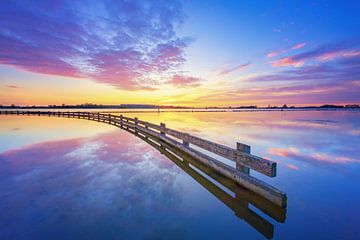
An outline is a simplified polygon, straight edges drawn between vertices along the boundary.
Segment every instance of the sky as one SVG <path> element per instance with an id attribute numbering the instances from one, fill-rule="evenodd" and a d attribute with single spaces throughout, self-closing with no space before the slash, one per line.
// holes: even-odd
<path id="1" fill-rule="evenodd" d="M 201 107 L 210 106 L 225 107 L 229 106 L 252 105 L 262 106 L 287 104 L 299 106 L 308 105 L 360 103 L 360 2 L 354 1 L 279 1 L 163 0 L 152 1 L 148 0 L 107 0 L 101 1 L 89 0 L 23 1 L 9 0 L 1 3 L 0 14 L 0 104 L 34 105 L 94 103 L 99 104 L 152 104 Z"/>

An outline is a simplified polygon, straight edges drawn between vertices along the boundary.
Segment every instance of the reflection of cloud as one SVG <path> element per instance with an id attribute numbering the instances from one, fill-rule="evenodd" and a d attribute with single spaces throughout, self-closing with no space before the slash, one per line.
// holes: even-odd
<path id="1" fill-rule="evenodd" d="M 299 167 L 295 165 L 291 164 L 285 164 L 287 167 L 293 170 L 299 170 Z"/>
<path id="2" fill-rule="evenodd" d="M 360 135 L 360 130 L 351 130 L 350 133 L 352 135 Z"/>
<path id="3" fill-rule="evenodd" d="M 0 154 L 0 208 L 1 214 L 0 225 L 7 223 L 7 228 L 2 232 L 3 236 L 17 237 L 25 231 L 27 226 L 37 230 L 31 231 L 33 238 L 41 239 L 42 234 L 49 232 L 53 235 L 61 229 L 65 229 L 68 235 L 80 237 L 106 236 L 110 232 L 115 235 L 121 233 L 124 238 L 135 235 L 141 238 L 171 235 L 179 231 L 178 220 L 182 218 L 177 209 L 181 201 L 181 186 L 176 182 L 179 171 L 177 167 L 145 143 L 123 132 L 116 131 L 109 134 L 104 134 L 93 138 L 46 142 L 4 152 Z M 13 218 L 13 213 L 17 213 L 16 222 L 10 223 L 6 221 Z M 34 214 L 42 220 L 34 220 Z M 148 226 L 140 229 L 139 224 Z"/>
<path id="4" fill-rule="evenodd" d="M 269 148 L 268 153 L 272 155 L 284 157 L 295 155 L 297 155 L 299 154 L 299 150 L 295 148 L 291 147 L 289 149 L 277 148 Z"/>
<path id="5" fill-rule="evenodd" d="M 344 156 L 332 156 L 326 153 L 316 152 L 311 153 L 307 154 L 303 153 L 304 151 L 301 152 L 299 149 L 292 147 L 288 148 L 269 148 L 268 153 L 275 156 L 285 157 L 289 158 L 293 158 L 297 160 L 302 160 L 308 162 L 324 162 L 334 164 L 358 163 L 360 163 L 360 160 L 359 160 Z"/>
<path id="6" fill-rule="evenodd" d="M 17 67 L 33 72 L 71 77 L 83 77 L 92 79 L 98 82 L 112 85 L 124 89 L 152 89 L 151 84 L 158 78 L 150 79 L 152 75 L 159 75 L 174 70 L 185 61 L 184 50 L 190 43 L 190 39 L 179 37 L 177 31 L 185 19 L 180 1 L 152 1 L 148 0 L 140 1 L 109 0 L 103 1 L 71 1 L 65 0 L 54 3 L 31 1 L 26 4 L 14 1 L 7 1 L 2 3 L 2 12 L 0 24 L 1 31 L 0 36 L 0 63 Z"/>

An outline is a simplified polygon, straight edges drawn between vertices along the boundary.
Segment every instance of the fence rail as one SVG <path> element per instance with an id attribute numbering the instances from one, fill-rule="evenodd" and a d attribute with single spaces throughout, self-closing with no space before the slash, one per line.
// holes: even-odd
<path id="1" fill-rule="evenodd" d="M 282 207 L 285 207 L 287 198 L 285 193 L 258 179 L 250 176 L 250 168 L 269 177 L 276 177 L 276 162 L 271 161 L 254 155 L 250 153 L 250 146 L 238 142 L 236 149 L 223 145 L 183 132 L 178 131 L 167 127 L 164 123 L 156 124 L 130 117 L 94 112 L 75 112 L 53 111 L 0 111 L 2 115 L 39 115 L 84 119 L 107 123 L 113 125 L 132 130 L 136 134 L 141 132 L 152 135 L 173 146 L 187 153 L 201 162 L 222 174 L 228 177 L 265 198 Z M 192 148 L 190 144 L 194 145 L 202 149 L 235 162 L 236 164 L 236 169 L 204 153 Z"/>

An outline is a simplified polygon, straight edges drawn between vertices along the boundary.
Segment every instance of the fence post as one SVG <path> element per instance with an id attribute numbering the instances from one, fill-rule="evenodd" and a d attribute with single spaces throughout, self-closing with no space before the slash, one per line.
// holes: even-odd
<path id="1" fill-rule="evenodd" d="M 184 139 L 183 141 L 183 145 L 186 147 L 189 147 L 189 142 Z M 186 133 L 186 136 L 190 134 Z"/>
<path id="2" fill-rule="evenodd" d="M 137 128 L 138 122 L 138 118 L 136 117 L 134 118 L 135 130 L 135 134 L 138 134 Z"/>
<path id="3" fill-rule="evenodd" d="M 251 149 L 249 145 L 244 144 L 237 142 L 237 150 L 245 153 L 249 153 L 250 154 Z M 244 166 L 240 164 L 236 163 L 236 169 L 244 173 L 249 174 L 250 174 L 250 168 Z"/>
<path id="4" fill-rule="evenodd" d="M 122 129 L 123 127 L 123 115 L 120 115 L 120 125 Z"/>
<path id="5" fill-rule="evenodd" d="M 166 124 L 164 123 L 160 123 L 160 134 L 164 136 L 166 135 L 165 132 Z"/>

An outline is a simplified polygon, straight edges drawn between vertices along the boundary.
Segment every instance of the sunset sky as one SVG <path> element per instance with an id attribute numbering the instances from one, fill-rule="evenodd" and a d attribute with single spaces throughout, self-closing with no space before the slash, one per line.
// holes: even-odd
<path id="1" fill-rule="evenodd" d="M 101 104 L 122 104 L 129 103 L 191 106 L 228 106 L 251 105 L 266 106 L 270 104 L 307 105 L 360 103 L 360 1 L 232 1 L 216 0 L 198 1 L 182 0 L 132 1 L 109 0 L 103 1 L 68 1 L 64 0 L 50 1 L 9 1 L 0 2 L 0 105 L 10 104 L 31 105 L 94 103 Z"/>

